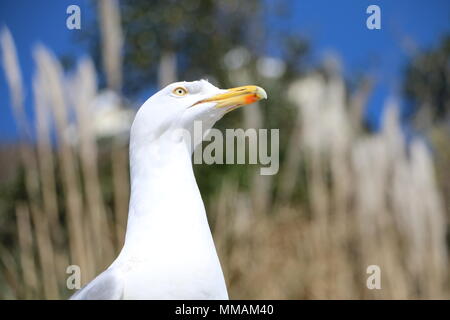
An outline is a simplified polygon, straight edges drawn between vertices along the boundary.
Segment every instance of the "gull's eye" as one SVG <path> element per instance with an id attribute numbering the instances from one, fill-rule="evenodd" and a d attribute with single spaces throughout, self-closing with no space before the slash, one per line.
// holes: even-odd
<path id="1" fill-rule="evenodd" d="M 174 94 L 178 96 L 183 96 L 187 94 L 188 93 L 187 89 L 186 89 L 182 87 L 178 87 L 176 88 L 172 91 L 173 93 Z"/>

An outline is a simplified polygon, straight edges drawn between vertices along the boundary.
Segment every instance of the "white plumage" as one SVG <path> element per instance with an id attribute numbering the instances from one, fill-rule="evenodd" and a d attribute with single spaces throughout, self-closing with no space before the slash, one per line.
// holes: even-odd
<path id="1" fill-rule="evenodd" d="M 190 142 L 181 132 L 190 133 L 190 137 L 194 137 L 193 132 L 194 121 L 202 121 L 202 126 L 206 131 L 227 112 L 239 106 L 253 102 L 266 97 L 264 90 L 255 86 L 248 86 L 225 90 L 219 89 L 206 81 L 202 80 L 193 82 L 182 82 L 171 84 L 148 99 L 139 110 L 132 125 L 130 136 L 130 155 L 131 189 L 127 230 L 124 247 L 117 258 L 109 268 L 73 295 L 71 299 L 228 299 L 227 289 L 208 223 L 204 206 L 194 175 L 191 160 L 192 151 L 201 141 Z"/>

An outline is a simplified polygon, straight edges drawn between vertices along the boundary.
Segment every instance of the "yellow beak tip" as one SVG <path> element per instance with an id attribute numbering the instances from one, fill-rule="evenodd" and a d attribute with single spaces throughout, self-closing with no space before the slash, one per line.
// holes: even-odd
<path id="1" fill-rule="evenodd" d="M 267 95 L 266 91 L 262 88 L 261 87 L 257 87 L 256 92 L 257 97 L 260 99 L 267 99 Z"/>

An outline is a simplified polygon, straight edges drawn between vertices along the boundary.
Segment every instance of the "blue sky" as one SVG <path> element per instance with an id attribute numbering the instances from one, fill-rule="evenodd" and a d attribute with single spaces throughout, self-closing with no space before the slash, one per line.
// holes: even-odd
<path id="1" fill-rule="evenodd" d="M 330 52 L 339 56 L 346 76 L 358 73 L 370 72 L 377 81 L 374 91 L 370 99 L 367 112 L 368 118 L 374 127 L 379 126 L 383 103 L 390 96 L 398 98 L 401 104 L 406 104 L 401 95 L 402 72 L 411 55 L 407 47 L 412 44 L 418 48 L 423 49 L 436 45 L 443 35 L 450 32 L 450 1 L 446 0 L 325 0 L 306 0 L 292 1 L 291 14 L 289 19 L 281 21 L 271 14 L 271 7 L 274 1 L 266 0 L 267 8 L 265 12 L 269 34 L 271 29 L 282 29 L 296 30 L 300 34 L 310 40 L 312 60 L 317 62 Z M 89 19 L 91 1 L 49 0 L 32 1 L 22 0 L 6 0 L 0 2 L 0 27 L 7 25 L 12 33 L 16 43 L 25 84 L 27 115 L 32 118 L 31 80 L 34 70 L 32 51 L 35 44 L 42 43 L 49 47 L 58 55 L 68 53 L 80 56 L 87 51 L 74 39 L 77 31 L 69 30 L 65 27 L 66 9 L 70 4 L 76 4 L 80 6 L 82 14 L 82 28 L 84 19 Z M 18 138 L 10 108 L 9 95 L 2 69 L 0 75 L 0 141 L 11 141 Z M 366 25 L 366 8 L 371 4 L 377 4 L 381 7 L 382 30 L 367 30 Z"/>

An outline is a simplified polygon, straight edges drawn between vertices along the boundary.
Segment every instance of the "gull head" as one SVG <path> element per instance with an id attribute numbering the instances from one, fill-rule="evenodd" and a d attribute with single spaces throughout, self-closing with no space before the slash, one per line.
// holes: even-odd
<path id="1" fill-rule="evenodd" d="M 186 132 L 193 137 L 194 122 L 201 122 L 204 137 L 209 129 L 226 113 L 242 106 L 250 104 L 262 99 L 266 99 L 267 95 L 264 89 L 254 85 L 243 86 L 229 89 L 221 89 L 216 87 L 205 80 L 189 82 L 178 82 L 170 84 L 149 98 L 141 107 L 137 113 L 131 129 L 131 140 L 140 141 L 147 143 L 161 138 L 182 139 L 179 135 L 173 133 L 182 131 Z M 193 141 L 193 147 L 202 141 Z"/>

